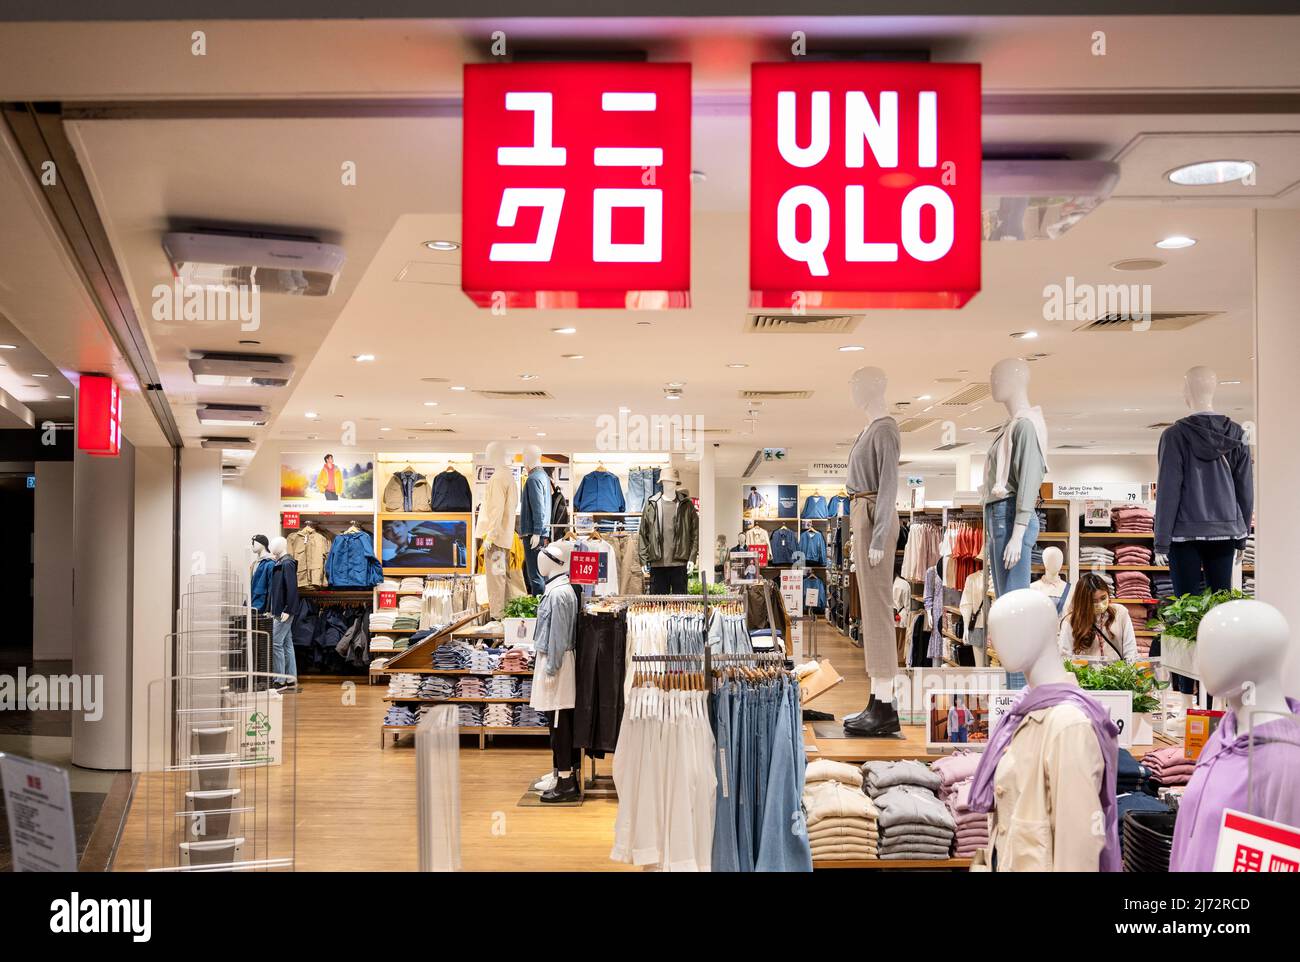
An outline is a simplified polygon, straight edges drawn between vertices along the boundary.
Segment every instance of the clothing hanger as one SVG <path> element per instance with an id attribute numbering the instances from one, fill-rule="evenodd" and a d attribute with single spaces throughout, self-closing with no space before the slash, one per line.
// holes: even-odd
<path id="1" fill-rule="evenodd" d="M 607 470 L 603 464 L 603 462 L 598 462 L 596 470 L 602 472 Z"/>

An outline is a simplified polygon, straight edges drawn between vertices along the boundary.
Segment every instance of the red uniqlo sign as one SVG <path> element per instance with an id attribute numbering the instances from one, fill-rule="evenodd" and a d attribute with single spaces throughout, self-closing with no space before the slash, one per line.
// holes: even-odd
<path id="1" fill-rule="evenodd" d="M 691 114 L 690 66 L 685 64 L 568 63 L 467 65 L 464 70 L 462 205 L 462 289 L 478 306 L 562 308 L 664 308 L 689 306 L 691 181 L 690 176 Z"/>
<path id="2" fill-rule="evenodd" d="M 980 290 L 981 196 L 981 110 L 978 64 L 840 63 L 755 64 L 752 68 L 751 101 L 750 265 L 751 306 L 807 308 L 958 308 Z"/>
<path id="3" fill-rule="evenodd" d="M 287 512 L 282 512 L 282 528 L 285 530 L 294 530 L 300 527 L 300 512 Z"/>
<path id="4" fill-rule="evenodd" d="M 593 585 L 599 582 L 600 552 L 573 552 L 570 556 L 570 564 L 569 579 L 572 584 Z"/>
<path id="5" fill-rule="evenodd" d="M 391 609 L 397 607 L 397 591 L 378 591 L 379 605 L 380 609 Z"/>
<path id="6" fill-rule="evenodd" d="M 82 374 L 78 386 L 76 430 L 78 448 L 94 456 L 116 457 L 120 454 L 121 436 L 121 396 L 117 385 L 111 377 L 95 374 Z"/>

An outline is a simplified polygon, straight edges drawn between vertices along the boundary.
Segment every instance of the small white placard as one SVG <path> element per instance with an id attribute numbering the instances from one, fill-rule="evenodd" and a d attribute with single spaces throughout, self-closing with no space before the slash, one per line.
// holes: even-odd
<path id="1" fill-rule="evenodd" d="M 41 872 L 76 872 L 78 868 L 68 774 L 66 770 L 11 754 L 0 754 L 0 784 L 3 788 L 14 871 Z"/>

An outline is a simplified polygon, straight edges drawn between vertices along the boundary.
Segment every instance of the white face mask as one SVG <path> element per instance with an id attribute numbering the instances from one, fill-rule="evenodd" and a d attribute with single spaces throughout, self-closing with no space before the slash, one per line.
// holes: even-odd
<path id="1" fill-rule="evenodd" d="M 1109 602 L 1097 602 L 1093 604 L 1093 610 L 1095 615 L 1099 616 L 1103 614 L 1109 609 Z"/>

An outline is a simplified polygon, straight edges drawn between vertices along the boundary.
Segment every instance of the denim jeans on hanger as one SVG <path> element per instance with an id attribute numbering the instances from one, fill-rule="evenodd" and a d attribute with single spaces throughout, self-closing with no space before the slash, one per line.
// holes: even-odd
<path id="1" fill-rule="evenodd" d="M 731 683 L 724 683 L 713 697 L 713 715 L 715 742 L 715 764 L 717 781 L 715 810 L 715 829 L 713 839 L 711 866 L 713 872 L 734 872 L 739 870 L 736 824 L 736 796 L 738 768 L 735 747 L 736 742 L 732 725 L 735 696 Z"/>
<path id="2" fill-rule="evenodd" d="M 999 597 L 1010 591 L 1029 587 L 1031 575 L 1032 555 L 1039 529 L 1038 513 L 1032 512 L 1022 540 L 1020 559 L 1010 570 L 1004 567 L 1002 558 L 1015 526 L 1016 498 L 1010 497 L 986 504 L 984 509 L 985 535 L 989 550 L 989 564 L 993 581 L 995 596 Z M 1018 690 L 1024 688 L 1027 682 L 1022 672 L 1006 672 L 1008 690 Z"/>
<path id="3" fill-rule="evenodd" d="M 646 499 L 653 493 L 650 489 L 651 479 L 650 470 L 637 467 L 631 467 L 628 472 L 625 506 L 628 513 L 641 513 L 644 509 Z"/>
<path id="4" fill-rule="evenodd" d="M 277 618 L 272 621 L 272 633 L 271 672 L 276 675 L 298 676 L 292 633 L 293 620 L 283 621 Z M 284 679 L 272 679 L 276 683 L 282 683 Z"/>

